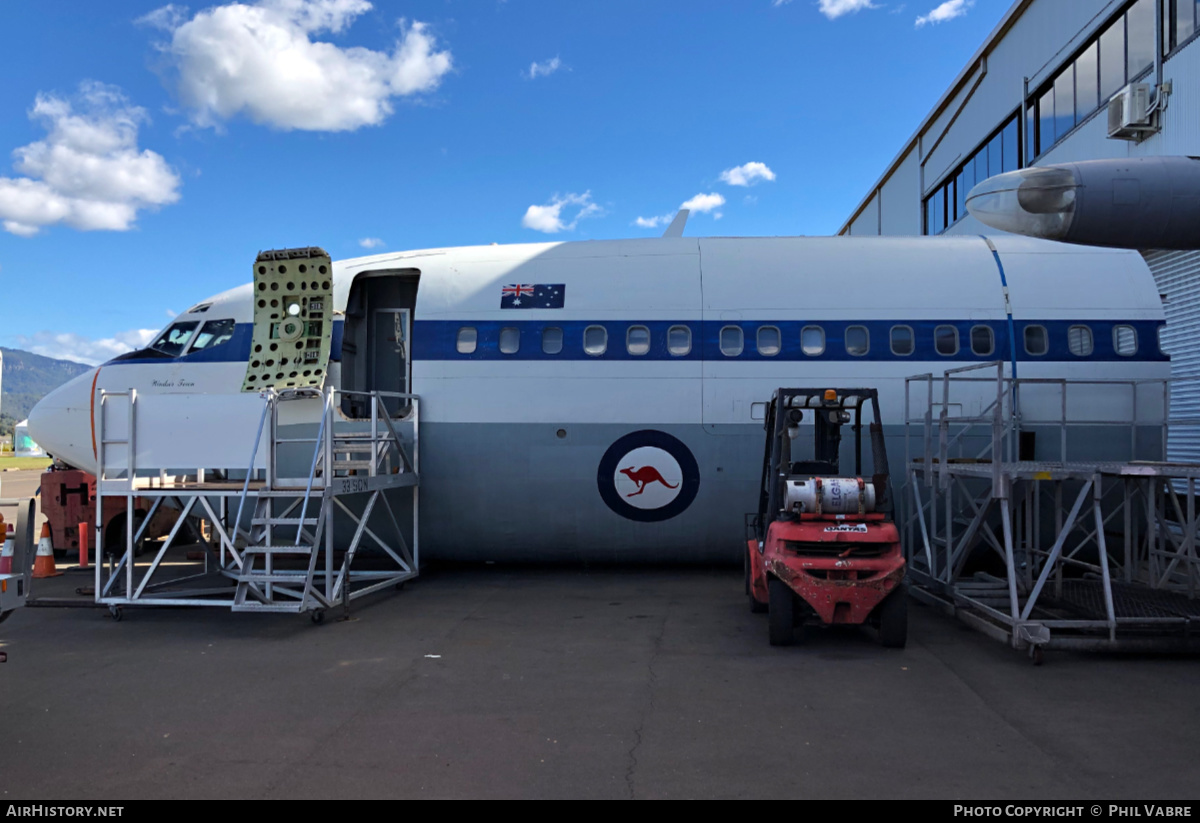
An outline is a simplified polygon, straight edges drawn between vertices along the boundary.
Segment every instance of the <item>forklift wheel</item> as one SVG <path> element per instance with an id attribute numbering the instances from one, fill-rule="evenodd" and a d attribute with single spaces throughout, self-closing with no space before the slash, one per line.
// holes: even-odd
<path id="1" fill-rule="evenodd" d="M 769 578 L 769 640 L 771 646 L 787 646 L 793 644 L 795 635 L 794 612 L 794 595 L 792 591 L 787 585 L 777 578 Z"/>
<path id="2" fill-rule="evenodd" d="M 907 633 L 908 594 L 907 585 L 902 583 L 879 605 L 879 635 L 881 644 L 888 648 L 902 648 L 906 647 Z"/>
<path id="3" fill-rule="evenodd" d="M 752 594 L 751 580 L 750 561 L 748 553 L 743 555 L 744 567 L 744 580 L 745 592 L 749 600 L 751 613 L 758 614 L 767 612 L 767 605 L 758 601 Z"/>

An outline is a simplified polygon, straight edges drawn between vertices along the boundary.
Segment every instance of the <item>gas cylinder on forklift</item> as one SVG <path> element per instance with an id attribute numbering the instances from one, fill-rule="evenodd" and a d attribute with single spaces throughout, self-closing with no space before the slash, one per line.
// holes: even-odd
<path id="1" fill-rule="evenodd" d="M 805 624 L 874 626 L 884 647 L 904 647 L 907 636 L 907 594 L 904 579 L 906 569 L 897 529 L 892 519 L 889 475 L 877 391 L 863 388 L 780 388 L 771 397 L 764 424 L 766 435 L 758 511 L 747 516 L 748 537 L 744 559 L 745 587 L 753 612 L 769 612 L 769 640 L 772 645 L 791 645 Z M 842 427 L 849 425 L 853 435 L 854 474 L 842 475 Z M 863 422 L 869 434 L 871 472 L 868 479 L 863 470 Z"/>

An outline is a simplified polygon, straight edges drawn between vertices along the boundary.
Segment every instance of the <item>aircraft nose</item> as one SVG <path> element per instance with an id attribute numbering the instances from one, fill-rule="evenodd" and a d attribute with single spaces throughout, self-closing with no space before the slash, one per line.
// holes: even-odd
<path id="1" fill-rule="evenodd" d="M 75 378 L 47 395 L 35 405 L 28 418 L 30 436 L 45 450 L 59 460 L 94 474 L 96 465 L 92 442 L 91 393 L 96 371 L 89 371 Z"/>

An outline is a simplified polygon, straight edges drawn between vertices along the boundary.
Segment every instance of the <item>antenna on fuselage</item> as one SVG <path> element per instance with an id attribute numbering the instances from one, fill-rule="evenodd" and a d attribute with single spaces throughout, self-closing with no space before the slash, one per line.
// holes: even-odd
<path id="1" fill-rule="evenodd" d="M 690 209 L 680 209 L 670 224 L 663 233 L 662 238 L 675 237 L 681 237 L 690 213 Z"/>

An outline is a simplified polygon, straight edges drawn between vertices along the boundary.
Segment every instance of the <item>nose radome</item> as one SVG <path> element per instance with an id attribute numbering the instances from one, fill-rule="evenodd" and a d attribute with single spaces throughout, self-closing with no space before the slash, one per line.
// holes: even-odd
<path id="1" fill-rule="evenodd" d="M 91 404 L 91 389 L 95 371 L 90 371 L 75 378 L 47 395 L 31 410 L 28 420 L 30 435 L 42 448 L 59 460 L 80 469 L 94 473 L 96 469 L 96 462 L 92 447 Z"/>

